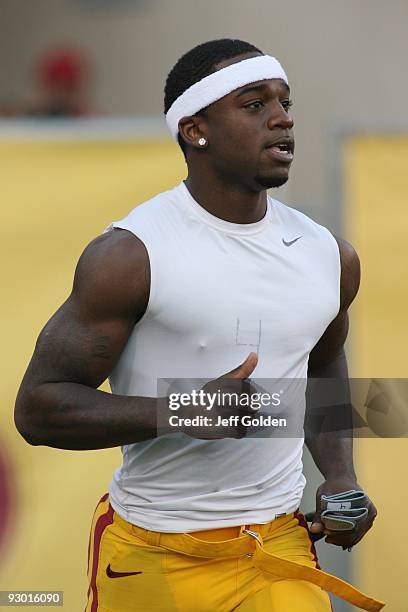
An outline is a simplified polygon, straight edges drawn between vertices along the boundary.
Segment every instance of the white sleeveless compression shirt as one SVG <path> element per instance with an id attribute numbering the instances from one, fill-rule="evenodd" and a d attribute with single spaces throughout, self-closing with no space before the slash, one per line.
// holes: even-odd
<path id="1" fill-rule="evenodd" d="M 185 184 L 181 184 L 136 207 L 123 220 L 112 223 L 105 231 L 120 228 L 130 231 L 145 244 L 149 257 L 151 274 L 150 296 L 146 312 L 136 325 L 110 378 L 112 392 L 124 395 L 157 397 L 157 379 L 188 378 L 214 379 L 236 367 L 254 350 L 258 353 L 259 361 L 251 379 L 306 379 L 309 353 L 338 312 L 340 303 L 340 260 L 337 242 L 328 230 L 301 213 L 269 197 L 266 216 L 258 222 L 250 224 L 234 224 L 213 216 L 193 199 Z M 172 434 L 122 447 L 123 465 L 114 474 L 109 490 L 112 507 L 126 520 L 149 530 L 167 532 L 185 532 L 270 521 L 277 515 L 298 509 L 305 484 L 302 465 L 303 437 L 205 440 L 194 439 L 183 434 Z M 298 407 L 303 420 L 304 402 Z"/>

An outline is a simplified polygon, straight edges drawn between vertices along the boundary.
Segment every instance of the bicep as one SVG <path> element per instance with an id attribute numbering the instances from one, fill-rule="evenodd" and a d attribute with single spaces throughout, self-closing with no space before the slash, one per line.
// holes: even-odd
<path id="1" fill-rule="evenodd" d="M 148 261 L 144 247 L 126 232 L 120 236 L 100 238 L 84 252 L 77 266 L 72 293 L 67 300 L 50 319 L 40 334 L 31 360 L 21 386 L 22 391 L 29 391 L 41 384 L 55 382 L 74 382 L 97 388 L 108 376 L 116 364 L 134 326 L 144 311 L 148 300 L 149 286 L 149 272 Z"/>
<path id="2" fill-rule="evenodd" d="M 32 385 L 53 382 L 75 382 L 96 388 L 105 380 L 116 363 L 121 352 L 127 340 L 133 326 L 131 320 L 123 317 L 93 318 L 84 317 L 76 300 L 71 296 L 60 308 L 45 326 L 38 338 L 33 356 L 27 371 L 26 382 L 30 381 Z"/>

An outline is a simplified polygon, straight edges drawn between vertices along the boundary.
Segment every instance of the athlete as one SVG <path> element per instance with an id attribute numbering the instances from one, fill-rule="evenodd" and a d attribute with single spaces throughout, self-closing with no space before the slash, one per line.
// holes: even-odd
<path id="1" fill-rule="evenodd" d="M 325 612 L 331 609 L 328 590 L 365 610 L 381 610 L 383 604 L 319 568 L 311 540 L 326 536 L 326 542 L 345 548 L 353 547 L 371 527 L 377 512 L 369 500 L 367 519 L 352 531 L 340 534 L 323 526 L 321 518 L 320 496 L 361 489 L 353 468 L 352 439 L 329 432 L 308 436 L 307 444 L 325 480 L 317 491 L 315 516 L 310 531 L 298 510 L 305 482 L 302 470 L 303 432 L 297 436 L 250 436 L 241 422 L 226 418 L 232 409 L 218 400 L 212 406 L 213 427 L 194 426 L 187 418 L 200 412 L 190 401 L 173 411 L 179 423 L 174 431 L 161 427 L 168 417 L 171 395 L 160 393 L 160 380 L 203 379 L 206 392 L 239 388 L 238 398 L 253 397 L 257 379 L 299 381 L 300 389 L 308 377 L 348 377 L 343 346 L 348 332 L 348 311 L 359 286 L 359 260 L 353 248 L 304 215 L 268 196 L 266 190 L 286 184 L 294 153 L 293 123 L 288 78 L 279 62 L 244 41 L 225 39 L 201 44 L 184 55 L 169 73 L 165 89 L 165 114 L 170 131 L 183 150 L 188 170 L 186 181 L 135 208 L 125 219 L 113 223 L 84 250 L 76 269 L 72 293 L 42 330 L 17 398 L 15 417 L 18 430 L 30 444 L 77 450 L 122 447 L 123 461 L 95 512 L 90 539 L 88 611 L 231 611 Z M 97 389 L 109 376 L 112 395 Z M 304 402 L 297 405 L 303 425 Z M 250 415 L 251 408 L 242 408 L 240 414 Z"/>

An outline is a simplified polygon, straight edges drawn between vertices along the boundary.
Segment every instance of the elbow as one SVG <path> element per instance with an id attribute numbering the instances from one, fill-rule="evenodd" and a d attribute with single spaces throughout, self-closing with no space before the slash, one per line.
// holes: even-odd
<path id="1" fill-rule="evenodd" d="M 32 446 L 38 446 L 47 444 L 44 438 L 44 433 L 36 421 L 35 414 L 31 403 L 31 409 L 27 409 L 28 403 L 28 398 L 24 398 L 18 397 L 15 405 L 14 416 L 14 422 L 18 432 L 26 442 Z"/>
<path id="2" fill-rule="evenodd" d="M 44 441 L 40 437 L 36 428 L 31 425 L 25 417 L 23 417 L 16 410 L 14 420 L 16 428 L 19 433 L 26 442 L 32 446 L 37 446 L 44 445 Z"/>

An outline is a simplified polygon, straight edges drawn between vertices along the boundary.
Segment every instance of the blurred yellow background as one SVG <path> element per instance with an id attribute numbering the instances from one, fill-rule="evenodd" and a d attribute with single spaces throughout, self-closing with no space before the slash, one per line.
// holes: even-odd
<path id="1" fill-rule="evenodd" d="M 351 373 L 354 377 L 369 378 L 408 378 L 408 364 L 405 351 L 408 341 L 408 286 L 407 277 L 408 255 L 408 208 L 407 204 L 408 182 L 408 136 L 384 134 L 357 136 L 346 139 L 343 151 L 344 193 L 346 228 L 345 234 L 355 247 L 360 257 L 362 268 L 362 282 L 358 297 L 352 308 L 351 344 L 352 348 Z M 406 462 L 408 447 L 408 439 L 376 439 L 356 440 L 356 463 L 359 480 L 377 506 L 378 514 L 373 530 L 352 553 L 354 581 L 362 590 L 386 601 L 389 612 L 404 612 L 407 608 L 405 583 L 408 572 L 408 557 L 404 524 L 408 498 L 406 483 Z"/>

